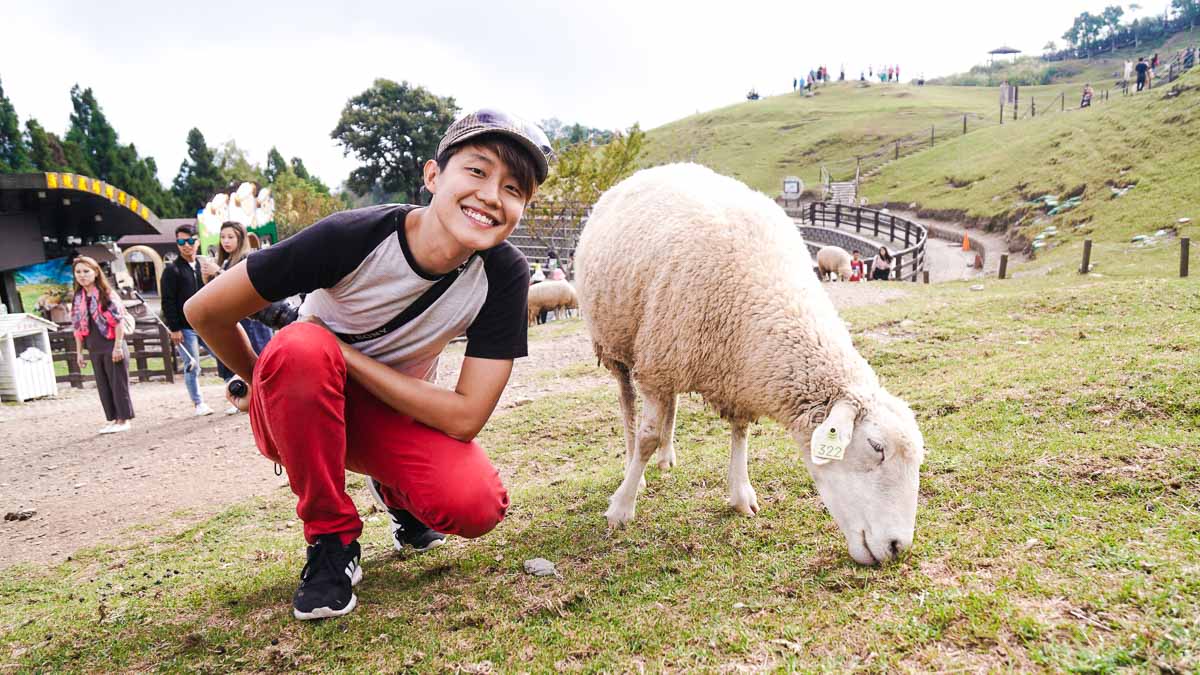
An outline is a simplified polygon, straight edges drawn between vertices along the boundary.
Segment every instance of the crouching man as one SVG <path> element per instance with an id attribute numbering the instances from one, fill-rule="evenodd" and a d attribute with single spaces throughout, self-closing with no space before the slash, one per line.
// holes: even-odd
<path id="1" fill-rule="evenodd" d="M 358 603 L 351 587 L 361 579 L 358 511 L 345 489 L 345 470 L 366 474 L 373 496 L 389 512 L 397 551 L 408 545 L 421 551 L 441 543 L 444 533 L 476 538 L 492 530 L 507 512 L 508 496 L 493 465 L 474 438 L 489 418 L 509 378 L 514 359 L 527 355 L 526 310 L 529 270 L 525 257 L 507 240 L 547 172 L 553 154 L 547 137 L 535 126 L 496 110 L 479 110 L 452 123 L 424 170 L 424 185 L 432 195 L 430 206 L 383 205 L 336 213 L 275 246 L 256 252 L 208 285 L 185 305 L 187 318 L 218 357 L 249 384 L 247 395 L 229 400 L 249 413 L 256 443 L 263 455 L 285 467 L 309 548 L 293 603 L 298 620 L 348 614 Z M 298 322 L 281 330 L 257 358 L 237 321 L 270 303 L 298 293 L 307 293 Z M 452 338 L 467 335 L 465 358 L 454 390 L 434 385 L 438 357 Z"/>

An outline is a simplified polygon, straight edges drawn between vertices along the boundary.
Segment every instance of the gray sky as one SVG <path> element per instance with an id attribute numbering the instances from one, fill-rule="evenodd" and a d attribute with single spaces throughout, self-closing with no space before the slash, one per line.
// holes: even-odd
<path id="1" fill-rule="evenodd" d="M 786 2 L 747 0 L 704 10 L 715 3 L 596 0 L 588 3 L 560 2 L 277 2 L 37 2 L 0 0 L 0 80 L 22 120 L 34 115 L 47 129 L 62 133 L 68 125 L 71 85 L 91 86 L 122 141 L 157 159 L 162 181 L 169 184 L 186 154 L 186 131 L 197 126 L 212 146 L 233 139 L 260 164 L 273 144 L 287 157 L 298 156 L 328 184 L 337 186 L 356 164 L 328 137 L 347 99 L 369 87 L 375 77 L 409 81 L 456 100 L 461 108 L 500 107 L 534 120 L 551 117 L 601 128 L 625 128 L 638 121 L 646 129 L 701 111 L 739 102 L 751 86 L 764 95 L 790 90 L 793 77 L 825 63 L 835 75 L 844 63 L 848 79 L 869 65 L 900 64 L 903 79 L 921 74 L 930 77 L 961 71 L 985 60 L 987 50 L 1004 43 L 1036 55 L 1048 40 L 1058 41 L 1078 12 L 1102 10 L 1105 1 L 1072 0 Z M 1169 0 L 1154 0 L 1136 15 L 1162 14 Z"/>

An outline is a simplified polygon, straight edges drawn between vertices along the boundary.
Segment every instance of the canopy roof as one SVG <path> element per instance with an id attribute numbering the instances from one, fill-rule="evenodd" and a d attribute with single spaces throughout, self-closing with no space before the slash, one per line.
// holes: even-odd
<path id="1" fill-rule="evenodd" d="M 1021 53 L 1021 50 L 1017 49 L 1007 46 L 1002 46 L 987 52 L 990 54 L 1010 54 Z"/>

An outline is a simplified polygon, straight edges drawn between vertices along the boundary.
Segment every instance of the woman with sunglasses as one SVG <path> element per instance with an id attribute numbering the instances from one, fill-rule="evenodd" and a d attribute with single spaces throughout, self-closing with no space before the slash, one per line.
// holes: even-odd
<path id="1" fill-rule="evenodd" d="M 77 356 L 77 365 L 82 369 L 85 363 L 84 350 L 85 345 L 92 365 L 97 388 L 108 424 L 98 431 L 103 434 L 129 431 L 134 413 L 130 396 L 127 357 L 121 318 L 125 310 L 117 294 L 113 291 L 96 260 L 86 256 L 78 256 L 73 263 L 75 290 L 71 313 Z"/>

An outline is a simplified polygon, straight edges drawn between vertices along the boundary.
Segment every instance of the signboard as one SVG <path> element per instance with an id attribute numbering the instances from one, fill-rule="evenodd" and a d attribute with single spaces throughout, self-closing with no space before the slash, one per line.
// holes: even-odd
<path id="1" fill-rule="evenodd" d="M 797 177 L 790 176 L 783 179 L 783 195 L 790 197 L 798 197 L 804 189 L 804 184 L 802 180 Z"/>

